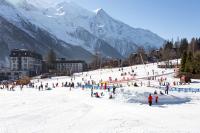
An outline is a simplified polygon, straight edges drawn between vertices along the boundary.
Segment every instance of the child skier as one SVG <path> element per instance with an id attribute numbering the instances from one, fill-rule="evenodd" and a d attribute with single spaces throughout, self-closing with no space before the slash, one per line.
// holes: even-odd
<path id="1" fill-rule="evenodd" d="M 156 95 L 155 99 L 156 105 L 158 102 L 158 95 Z"/>
<path id="2" fill-rule="evenodd" d="M 148 99 L 149 106 L 153 105 L 152 104 L 152 99 L 153 99 L 150 93 Z"/>

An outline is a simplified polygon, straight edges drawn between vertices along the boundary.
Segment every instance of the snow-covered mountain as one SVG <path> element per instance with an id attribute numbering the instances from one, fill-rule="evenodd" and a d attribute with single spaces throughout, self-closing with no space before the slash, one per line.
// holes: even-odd
<path id="1" fill-rule="evenodd" d="M 91 53 L 79 46 L 75 46 L 65 42 L 59 39 L 55 36 L 47 31 L 33 24 L 27 19 L 22 16 L 18 11 L 18 10 L 8 3 L 2 0 L 0 0 L 1 4 L 0 5 L 0 54 L 0 66 L 8 66 L 9 64 L 9 59 L 8 57 L 11 49 L 18 48 L 24 48 L 33 50 L 38 52 L 42 54 L 42 55 L 46 55 L 47 53 L 50 49 L 54 49 L 58 56 L 61 57 L 65 57 L 69 59 L 83 59 L 89 61 L 91 61 L 92 57 L 93 57 Z"/>
<path id="2" fill-rule="evenodd" d="M 0 0 L 0 16 L 24 31 L 30 36 L 34 37 L 27 28 L 24 28 L 23 22 L 27 22 L 34 26 L 47 32 L 53 36 L 57 39 L 66 43 L 67 45 L 62 44 L 63 47 L 67 47 L 70 43 L 73 46 L 81 47 L 93 54 L 98 51 L 102 53 L 105 56 L 113 57 L 122 58 L 135 51 L 137 47 L 142 46 L 146 48 L 154 47 L 158 47 L 162 45 L 164 41 L 161 37 L 149 31 L 141 29 L 136 29 L 129 26 L 119 21 L 114 19 L 107 14 L 103 9 L 99 9 L 93 12 L 83 8 L 79 6 L 73 2 L 68 2 L 65 0 Z"/>

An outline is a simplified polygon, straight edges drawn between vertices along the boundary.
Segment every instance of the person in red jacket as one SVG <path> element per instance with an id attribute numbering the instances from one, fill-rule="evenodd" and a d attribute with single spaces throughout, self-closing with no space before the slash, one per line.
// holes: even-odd
<path id="1" fill-rule="evenodd" d="M 156 95 L 155 99 L 156 105 L 158 102 L 158 95 Z"/>
<path id="2" fill-rule="evenodd" d="M 150 93 L 148 99 L 149 106 L 153 105 L 152 104 L 152 101 L 153 99 Z"/>

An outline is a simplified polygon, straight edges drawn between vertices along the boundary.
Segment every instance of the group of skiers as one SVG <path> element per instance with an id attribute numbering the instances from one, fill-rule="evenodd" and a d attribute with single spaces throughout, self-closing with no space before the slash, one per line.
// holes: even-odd
<path id="1" fill-rule="evenodd" d="M 17 86 L 15 82 L 9 82 L 11 83 L 7 82 L 4 82 L 6 83 L 1 83 L 0 85 L 0 89 L 5 89 L 9 91 L 16 91 L 13 89 Z"/>
<path id="2" fill-rule="evenodd" d="M 148 102 L 149 106 L 151 106 L 153 102 L 153 98 L 154 99 L 152 95 L 150 93 L 148 97 Z M 158 102 L 158 98 L 159 98 L 157 94 L 155 96 L 155 101 L 156 105 Z"/>
<path id="3" fill-rule="evenodd" d="M 43 91 L 45 89 L 46 90 L 50 90 L 53 88 L 60 87 L 69 87 L 71 92 L 71 88 L 74 88 L 75 87 L 74 82 L 68 82 L 70 83 L 66 82 L 64 83 L 62 82 L 60 86 L 58 82 L 56 83 L 52 83 L 52 88 L 51 88 L 47 82 L 44 86 L 43 84 L 42 81 L 38 87 L 37 85 L 34 87 L 40 91 Z"/>
<path id="4" fill-rule="evenodd" d="M 112 96 L 116 94 L 116 86 L 113 85 L 112 90 L 111 92 L 111 90 L 108 86 L 107 91 L 109 94 L 109 99 L 112 99 L 114 97 Z M 104 93 L 102 92 L 97 92 L 99 91 L 94 92 L 94 87 L 92 87 L 91 90 L 91 97 L 95 96 L 97 98 L 101 98 L 99 97 L 104 96 Z"/>

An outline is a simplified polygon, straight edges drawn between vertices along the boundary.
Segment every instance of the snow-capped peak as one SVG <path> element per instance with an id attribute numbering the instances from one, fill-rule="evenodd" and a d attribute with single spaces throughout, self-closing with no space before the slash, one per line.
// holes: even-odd
<path id="1" fill-rule="evenodd" d="M 103 12 L 105 11 L 101 8 L 99 8 L 93 11 L 97 14 L 98 14 L 98 13 L 103 11 Z"/>
<path id="2" fill-rule="evenodd" d="M 93 12 L 97 13 L 95 14 L 101 16 L 106 16 L 110 18 L 110 17 L 106 12 L 104 9 L 100 8 L 98 9 L 97 9 Z"/>

